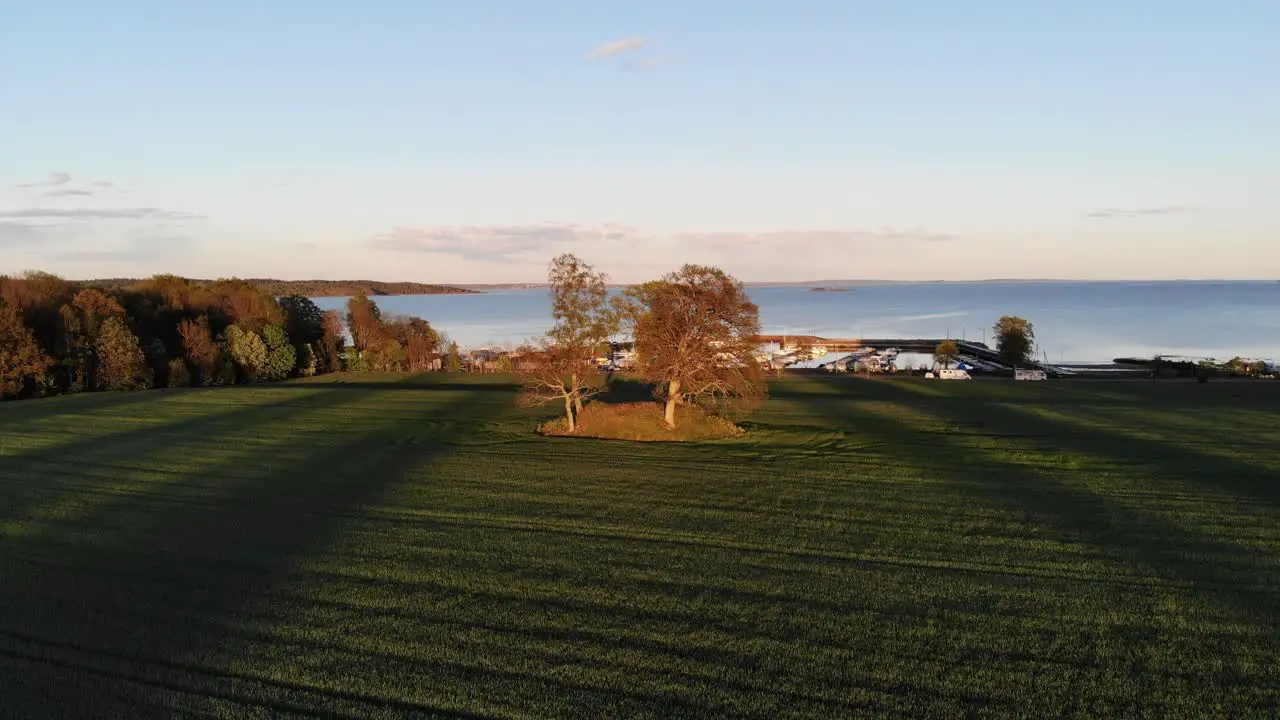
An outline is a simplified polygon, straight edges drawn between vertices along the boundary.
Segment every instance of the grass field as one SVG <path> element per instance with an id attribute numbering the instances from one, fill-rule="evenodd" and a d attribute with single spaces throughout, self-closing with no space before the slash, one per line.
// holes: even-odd
<path id="1" fill-rule="evenodd" d="M 87 395 L 0 405 L 0 701 L 6 717 L 278 717 L 290 714 L 365 717 L 811 717 L 914 716 L 1254 717 L 1276 712 L 1280 699 L 1280 383 L 885 381 L 813 376 L 780 381 L 744 436 L 703 444 L 638 444 L 533 435 L 542 414 L 516 408 L 514 390 L 499 379 L 401 376 L 317 380 L 246 388 Z"/>

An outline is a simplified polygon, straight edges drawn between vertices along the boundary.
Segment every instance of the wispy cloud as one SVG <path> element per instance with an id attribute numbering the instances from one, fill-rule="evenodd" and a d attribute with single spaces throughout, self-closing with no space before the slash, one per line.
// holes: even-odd
<path id="1" fill-rule="evenodd" d="M 74 250 L 66 250 L 53 256 L 56 260 L 69 262 L 114 263 L 132 263 L 174 257 L 190 250 L 193 241 L 189 238 L 167 235 L 136 237 L 115 248 L 106 248 L 96 247 L 92 249 Z"/>
<path id="2" fill-rule="evenodd" d="M 46 180 L 17 184 L 16 188 L 27 189 L 49 188 L 40 195 L 47 197 L 91 196 L 110 189 L 115 185 L 109 181 L 98 181 L 77 187 L 72 184 L 73 178 L 68 172 L 57 171 L 50 174 Z"/>
<path id="3" fill-rule="evenodd" d="M 25 222 L 7 221 L 0 221 L 0 247 L 13 247 L 21 245 L 26 245 L 38 242 L 44 239 L 44 231 L 41 226 Z"/>
<path id="4" fill-rule="evenodd" d="M 56 171 L 51 173 L 46 180 L 32 182 L 19 184 L 15 187 L 22 188 L 56 187 L 66 185 L 70 183 L 72 178 L 70 174 L 62 171 Z"/>
<path id="5" fill-rule="evenodd" d="M 683 233 L 672 236 L 679 242 L 727 250 L 768 246 L 793 248 L 797 250 L 819 247 L 849 247 L 864 246 L 882 243 L 935 243 L 955 240 L 956 236 L 919 230 L 901 230 L 895 229 L 856 230 L 778 231 L 763 233 L 735 232 L 700 233 Z"/>
<path id="6" fill-rule="evenodd" d="M 372 239 L 372 247 L 385 251 L 447 254 L 469 259 L 502 262 L 522 261 L 545 258 L 583 245 L 621 242 L 637 238 L 639 230 L 620 224 L 582 225 L 570 223 L 545 223 L 527 225 L 400 228 Z"/>
<path id="7" fill-rule="evenodd" d="M 1172 206 L 1165 206 L 1129 209 L 1109 208 L 1089 213 L 1086 217 L 1103 219 L 1122 218 L 1131 218 L 1177 214 L 1193 212 L 1196 208 L 1186 205 L 1174 205 Z"/>
<path id="8" fill-rule="evenodd" d="M 646 46 L 648 39 L 642 36 L 635 37 L 607 42 L 593 48 L 587 55 L 588 59 L 596 60 L 638 50 Z"/>
<path id="9" fill-rule="evenodd" d="M 942 245 L 958 238 L 951 235 L 920 230 L 883 229 L 809 230 L 763 232 L 707 232 L 666 235 L 649 233 L 617 222 L 600 224 L 548 223 L 531 225 L 400 228 L 372 239 L 372 247 L 383 252 L 432 254 L 511 268 L 528 268 L 531 274 L 557 254 L 571 252 L 608 264 L 622 263 L 632 273 L 670 269 L 686 262 L 722 265 L 758 276 L 768 272 L 804 273 L 819 276 L 838 268 L 849 268 L 876 258 L 908 259 L 924 248 Z"/>
<path id="10" fill-rule="evenodd" d="M 47 208 L 30 208 L 20 210 L 0 211 L 0 218 L 56 220 L 186 220 L 203 219 L 203 216 L 187 212 L 167 210 L 156 208 L 107 208 L 91 209 L 87 208 L 69 209 Z"/>

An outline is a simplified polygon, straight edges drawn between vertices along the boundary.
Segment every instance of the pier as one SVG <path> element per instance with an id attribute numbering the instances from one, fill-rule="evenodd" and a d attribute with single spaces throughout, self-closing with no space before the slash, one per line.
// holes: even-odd
<path id="1" fill-rule="evenodd" d="M 817 345 L 823 346 L 831 353 L 850 352 L 865 348 L 896 348 L 908 352 L 932 355 L 939 344 L 948 341 L 942 338 L 826 338 L 808 335 L 761 335 L 757 337 L 761 344 L 778 343 Z M 977 342 L 951 339 L 960 354 L 974 357 L 981 360 L 1002 366 L 1008 366 L 997 352 L 984 344 Z"/>

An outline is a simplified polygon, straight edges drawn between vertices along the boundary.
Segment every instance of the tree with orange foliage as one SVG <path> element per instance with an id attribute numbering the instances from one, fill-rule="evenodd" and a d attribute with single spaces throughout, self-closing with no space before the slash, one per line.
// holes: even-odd
<path id="1" fill-rule="evenodd" d="M 361 353 L 381 343 L 387 335 L 381 316 L 381 312 L 376 303 L 362 292 L 349 300 L 347 306 L 347 327 L 350 332 L 354 348 L 357 353 Z"/>
<path id="2" fill-rule="evenodd" d="M 676 406 L 682 403 L 760 397 L 765 389 L 762 370 L 755 358 L 760 325 L 758 308 L 749 298 L 742 283 L 718 268 L 688 264 L 661 279 L 630 288 L 621 303 L 634 333 L 638 373 L 657 385 L 657 393 L 665 402 L 665 422 L 670 427 L 676 427 Z"/>
<path id="3" fill-rule="evenodd" d="M 246 281 L 238 279 L 221 279 L 212 284 L 209 289 L 220 298 L 221 307 L 231 323 L 246 331 L 261 332 L 269 325 L 284 325 L 286 320 L 285 312 L 272 296 L 268 295 Z"/>
<path id="4" fill-rule="evenodd" d="M 416 317 L 396 317 L 385 325 L 389 335 L 398 342 L 403 351 L 404 369 L 412 371 L 425 371 L 433 368 L 440 346 L 440 336 L 427 320 Z"/>
<path id="5" fill-rule="evenodd" d="M 181 321 L 178 328 L 183 344 L 185 357 L 194 371 L 192 384 L 201 386 L 214 384 L 219 368 L 223 361 L 223 352 L 213 337 L 208 318 L 202 315 L 198 319 Z"/>
<path id="6" fill-rule="evenodd" d="M 47 370 L 54 361 L 41 350 L 30 328 L 26 325 L 18 308 L 5 302 L 0 302 L 0 400 L 19 396 L 45 379 Z"/>
<path id="7" fill-rule="evenodd" d="M 66 370 L 65 388 L 73 392 L 86 390 L 96 386 L 97 354 L 97 343 L 103 325 L 110 317 L 123 317 L 126 311 L 115 299 L 96 289 L 89 288 L 78 292 L 70 303 L 63 305 L 60 311 L 64 332 L 64 342 L 60 350 L 61 360 Z"/>

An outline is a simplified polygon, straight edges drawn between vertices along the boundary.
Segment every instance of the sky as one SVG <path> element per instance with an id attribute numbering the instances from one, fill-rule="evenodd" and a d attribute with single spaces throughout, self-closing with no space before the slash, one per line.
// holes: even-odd
<path id="1" fill-rule="evenodd" d="M 571 251 L 621 283 L 651 279 L 689 262 L 716 265 L 744 280 L 1069 278 L 1080 279 L 1271 279 L 1280 277 L 1280 8 L 1275 0 L 790 0 L 355 0 L 174 2 L 133 0 L 0 1 L 0 273 L 39 268 L 73 278 L 141 276 L 167 271 L 188 276 L 360 279 L 454 283 L 539 282 L 553 256 Z"/>

